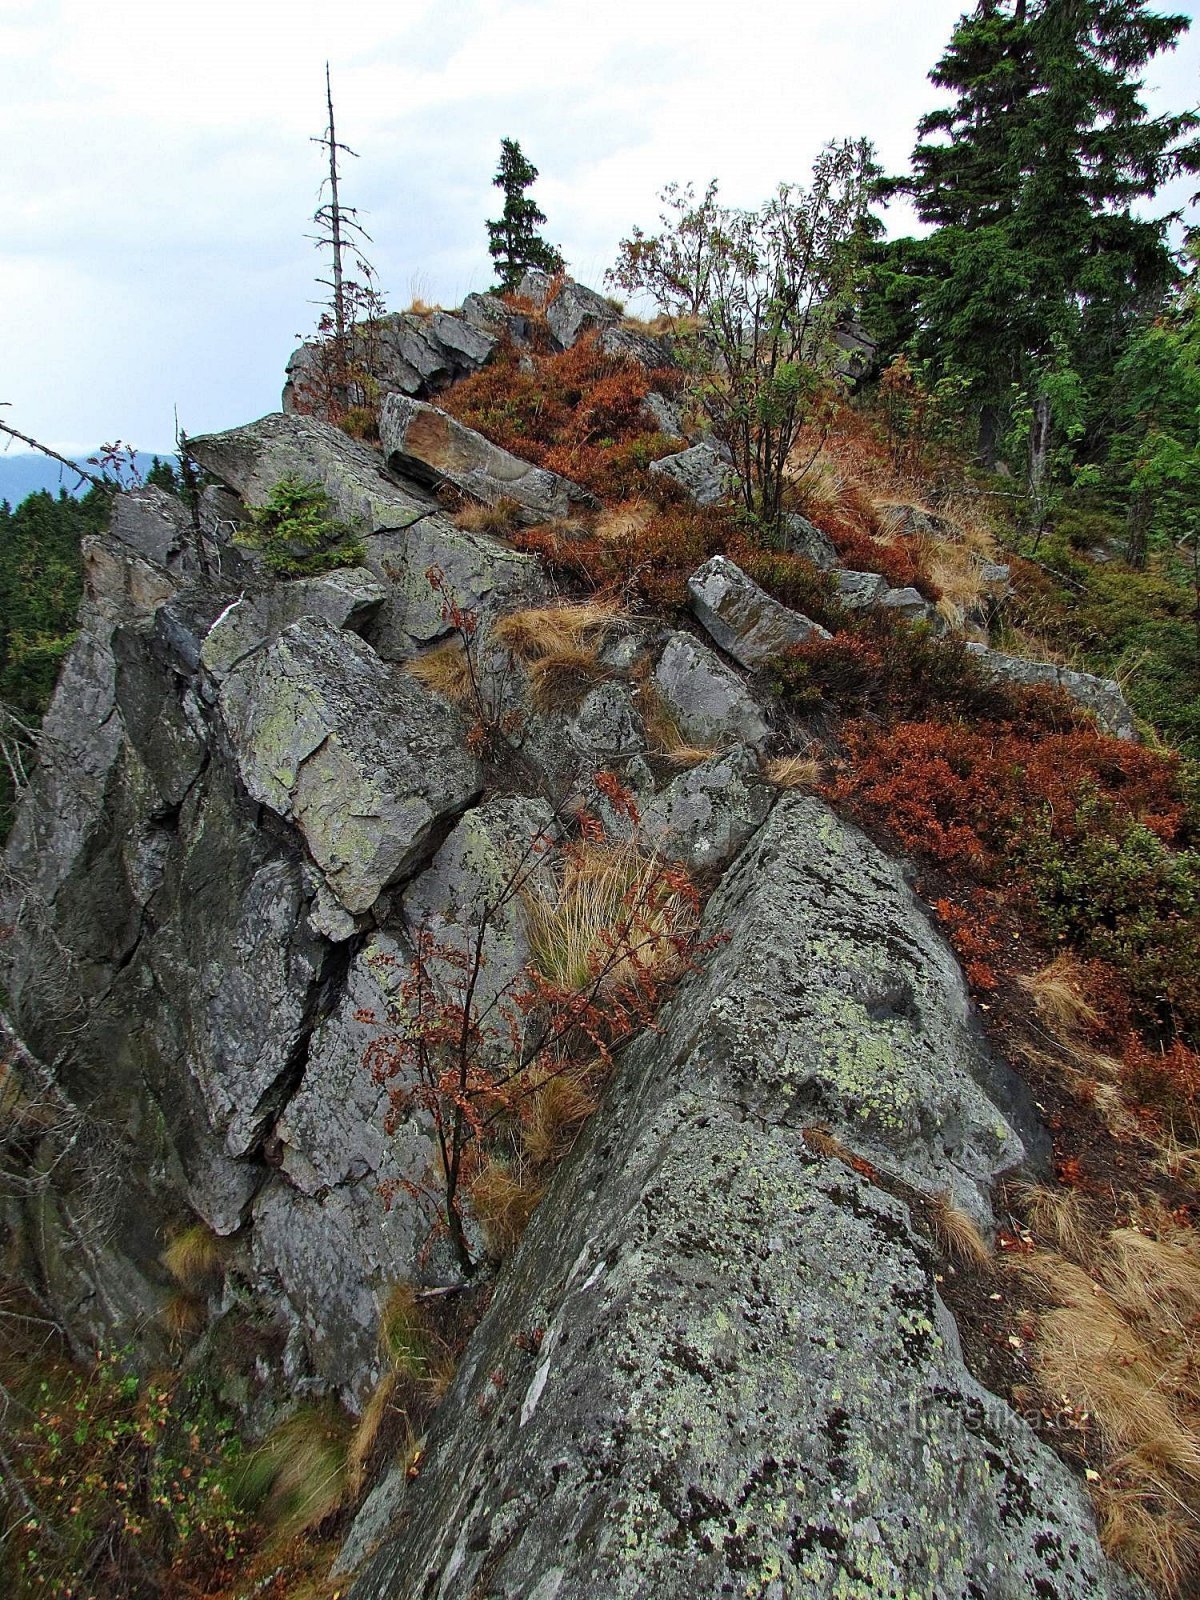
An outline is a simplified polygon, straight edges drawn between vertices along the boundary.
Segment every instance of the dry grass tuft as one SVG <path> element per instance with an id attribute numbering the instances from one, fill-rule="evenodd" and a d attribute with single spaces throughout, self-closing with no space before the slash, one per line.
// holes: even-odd
<path id="1" fill-rule="evenodd" d="M 280 1538 L 290 1539 L 317 1527 L 341 1506 L 347 1489 L 347 1431 L 345 1420 L 331 1407 L 304 1406 L 276 1428 L 245 1463 L 241 1497 L 259 1505 L 261 1518 L 273 1527 Z"/>
<path id="2" fill-rule="evenodd" d="M 181 1231 L 174 1237 L 161 1254 L 160 1261 L 173 1280 L 187 1291 L 195 1293 L 213 1285 L 224 1273 L 226 1248 L 222 1241 L 207 1225 L 198 1222 Z"/>
<path id="3" fill-rule="evenodd" d="M 1061 951 L 1051 962 L 1032 975 L 1020 977 L 1018 981 L 1031 997 L 1038 1014 L 1044 1023 L 1061 1036 L 1071 1037 L 1095 1025 L 1099 1020 L 1097 1011 L 1086 999 L 1082 964 L 1070 951 Z"/>
<path id="4" fill-rule="evenodd" d="M 930 1218 L 935 1234 L 944 1253 L 963 1266 L 979 1270 L 986 1270 L 992 1265 L 991 1247 L 976 1223 L 966 1211 L 954 1204 L 948 1193 L 942 1192 L 930 1198 Z"/>
<path id="5" fill-rule="evenodd" d="M 197 1335 L 204 1328 L 207 1318 L 207 1308 L 203 1297 L 178 1288 L 167 1296 L 159 1314 L 159 1320 L 173 1342 L 183 1342 Z"/>
<path id="6" fill-rule="evenodd" d="M 553 654 L 543 654 L 531 662 L 528 669 L 531 702 L 535 709 L 544 713 L 560 709 L 573 709 L 592 687 L 611 678 L 613 672 L 600 661 L 596 646 L 567 647 Z"/>
<path id="7" fill-rule="evenodd" d="M 349 1496 L 355 1502 L 360 1496 L 383 1430 L 391 1415 L 397 1412 L 396 1402 L 401 1382 L 399 1374 L 394 1369 L 385 1373 L 373 1390 L 350 1438 L 346 1459 L 346 1483 Z"/>
<path id="8" fill-rule="evenodd" d="M 567 1067 L 547 1072 L 542 1079 L 531 1084 L 523 1115 L 522 1142 L 526 1155 L 538 1167 L 551 1165 L 566 1155 L 583 1125 L 596 1108 L 597 1100 L 588 1083 L 586 1073 L 579 1068 Z"/>
<path id="9" fill-rule="evenodd" d="M 602 511 L 596 519 L 593 530 L 594 536 L 602 542 L 620 547 L 634 543 L 638 535 L 646 529 L 653 517 L 653 509 L 645 500 L 633 499 L 620 502 Z"/>
<path id="10" fill-rule="evenodd" d="M 650 751 L 661 756 L 673 765 L 683 768 L 696 766 L 718 753 L 717 747 L 693 745 L 685 739 L 668 707 L 651 682 L 645 681 L 638 687 L 636 699 Z"/>
<path id="11" fill-rule="evenodd" d="M 543 1192 L 543 1183 L 522 1168 L 521 1163 L 493 1155 L 480 1169 L 469 1186 L 471 1209 L 483 1227 L 493 1254 L 502 1259 L 515 1249 Z"/>
<path id="12" fill-rule="evenodd" d="M 470 705 L 473 694 L 470 670 L 465 650 L 460 642 L 452 641 L 404 663 L 403 670 L 415 678 L 432 692 L 461 707 Z"/>
<path id="13" fill-rule="evenodd" d="M 591 651 L 593 655 L 606 634 L 622 621 L 622 614 L 615 600 L 598 597 L 585 602 L 563 602 L 509 612 L 495 621 L 490 628 L 490 640 L 524 662 L 529 663 L 550 657 L 568 657 L 574 652 Z"/>
<path id="14" fill-rule="evenodd" d="M 815 757 L 810 755 L 793 754 L 772 759 L 764 765 L 763 774 L 770 783 L 781 789 L 811 792 L 819 788 L 823 775 L 822 763 Z"/>
<path id="15" fill-rule="evenodd" d="M 596 987 L 598 996 L 622 988 L 640 989 L 648 979 L 662 983 L 679 969 L 678 941 L 692 929 L 695 913 L 687 899 L 663 882 L 661 862 L 632 843 L 580 842 L 568 855 L 561 880 L 551 888 L 531 888 L 523 895 L 532 963 L 548 982 L 568 993 L 585 993 Z"/>
<path id="16" fill-rule="evenodd" d="M 463 506 L 454 516 L 455 525 L 465 531 L 482 534 L 495 538 L 509 539 L 524 525 L 522 509 L 516 501 L 505 496 L 491 504 L 474 503 Z"/>
<path id="17" fill-rule="evenodd" d="M 379 1340 L 393 1371 L 401 1378 L 411 1382 L 424 1383 L 430 1380 L 436 1365 L 437 1352 L 414 1288 L 409 1282 L 399 1282 L 390 1289 L 380 1320 Z"/>
<path id="18" fill-rule="evenodd" d="M 1054 1189 L 1036 1184 L 1020 1185 L 1016 1192 L 1025 1210 L 1030 1229 L 1038 1240 L 1049 1245 L 1073 1262 L 1086 1265 L 1094 1239 L 1089 1218 L 1079 1192 L 1069 1189 Z"/>
<path id="19" fill-rule="evenodd" d="M 1045 1190 L 1028 1191 L 1030 1224 L 1037 1238 L 1057 1245 L 1013 1258 L 1013 1267 L 1033 1278 L 1052 1304 L 1039 1318 L 1034 1357 L 1041 1389 L 1054 1403 L 1066 1402 L 1081 1422 L 1094 1428 L 1102 1452 L 1100 1480 L 1094 1487 L 1105 1547 L 1166 1596 L 1178 1595 L 1200 1551 L 1200 1238 L 1158 1202 L 1135 1209 L 1131 1223 L 1101 1235 L 1090 1229 L 1075 1196 L 1067 1202 Z"/>

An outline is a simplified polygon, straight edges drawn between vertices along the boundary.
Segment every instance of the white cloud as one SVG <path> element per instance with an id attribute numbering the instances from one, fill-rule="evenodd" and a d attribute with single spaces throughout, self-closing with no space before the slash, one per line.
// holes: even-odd
<path id="1" fill-rule="evenodd" d="M 597 283 L 631 222 L 652 222 L 663 183 L 719 175 L 727 199 L 754 204 L 781 178 L 803 179 L 812 156 L 826 139 L 866 133 L 892 168 L 906 161 L 917 117 L 935 101 L 926 77 L 966 0 L 687 0 L 613 0 L 601 10 L 574 0 L 285 0 L 206 0 L 202 6 L 163 6 L 160 0 L 0 0 L 0 394 L 17 424 L 47 440 L 125 437 L 155 449 L 170 443 L 173 404 L 190 431 L 231 425 L 277 405 L 283 365 L 297 331 L 313 324 L 315 257 L 306 236 L 319 185 L 324 60 L 331 60 L 340 134 L 362 157 L 347 164 L 346 189 L 374 236 L 373 258 L 392 304 L 418 293 L 450 303 L 491 281 L 483 223 L 499 203 L 491 182 L 501 135 L 516 136 L 543 172 L 536 193 L 576 273 Z M 1178 110 L 1194 96 L 1197 42 L 1153 67 L 1163 106 Z"/>

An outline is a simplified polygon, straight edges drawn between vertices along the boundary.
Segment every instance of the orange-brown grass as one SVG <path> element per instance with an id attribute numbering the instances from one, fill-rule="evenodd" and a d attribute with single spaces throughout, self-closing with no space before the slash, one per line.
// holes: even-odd
<path id="1" fill-rule="evenodd" d="M 953 1202 L 948 1193 L 942 1192 L 931 1197 L 929 1204 L 930 1220 L 939 1244 L 946 1255 L 964 1266 L 980 1270 L 986 1270 L 992 1264 L 992 1252 L 985 1237 L 972 1217 Z"/>
<path id="2" fill-rule="evenodd" d="M 1018 981 L 1030 996 L 1041 1020 L 1059 1035 L 1072 1036 L 1093 1027 L 1098 1021 L 1098 1013 L 1086 996 L 1086 974 L 1082 963 L 1071 951 L 1061 951 L 1047 964 L 1031 975 L 1021 976 Z"/>
<path id="3" fill-rule="evenodd" d="M 819 788 L 823 779 L 823 768 L 819 759 L 813 755 L 791 754 L 771 759 L 764 765 L 763 774 L 769 782 L 780 789 L 813 792 Z"/>
<path id="4" fill-rule="evenodd" d="M 635 695 L 649 749 L 675 765 L 684 768 L 695 766 L 717 753 L 715 746 L 700 746 L 689 743 L 682 734 L 675 719 L 661 696 L 648 680 L 640 685 Z"/>
<path id="5" fill-rule="evenodd" d="M 208 1317 L 204 1298 L 183 1290 L 175 1290 L 167 1296 L 159 1313 L 160 1322 L 173 1342 L 180 1343 L 192 1338 L 202 1330 Z"/>
<path id="6" fill-rule="evenodd" d="M 1092 1239 L 1091 1221 L 1084 1202 L 1077 1190 L 1025 1183 L 1017 1187 L 1015 1193 L 1027 1217 L 1031 1229 L 1036 1237 L 1075 1262 L 1086 1262 Z"/>
<path id="7" fill-rule="evenodd" d="M 581 1128 L 596 1107 L 597 1102 L 586 1073 L 577 1067 L 563 1067 L 540 1074 L 531 1083 L 522 1108 L 521 1140 L 524 1151 L 534 1166 L 543 1167 L 558 1160 L 567 1153 Z"/>
<path id="8" fill-rule="evenodd" d="M 502 497 L 493 504 L 475 503 L 464 506 L 454 516 L 455 525 L 463 530 L 487 535 L 498 538 L 511 538 L 523 524 L 521 509 L 517 502 L 507 497 Z"/>
<path id="9" fill-rule="evenodd" d="M 471 1210 L 483 1227 L 493 1254 L 501 1258 L 510 1254 L 519 1242 L 533 1212 L 542 1196 L 544 1185 L 535 1174 L 525 1169 L 520 1162 L 496 1155 L 489 1158 L 474 1176 L 469 1187 Z"/>
<path id="10" fill-rule="evenodd" d="M 401 1379 L 395 1370 L 386 1371 L 372 1391 L 351 1436 L 346 1456 L 346 1481 L 348 1494 L 351 1500 L 357 1500 L 361 1493 L 382 1432 L 391 1415 L 396 1412 Z"/>
<path id="11" fill-rule="evenodd" d="M 403 670 L 434 693 L 460 707 L 469 706 L 474 694 L 469 663 L 463 645 L 456 640 L 438 646 L 426 653 L 404 663 Z"/>
<path id="12" fill-rule="evenodd" d="M 531 700 L 535 709 L 544 712 L 573 708 L 593 686 L 612 678 L 613 672 L 599 660 L 596 646 L 567 648 L 554 654 L 542 655 L 531 663 L 528 670 Z"/>
<path id="13" fill-rule="evenodd" d="M 204 1223 L 196 1223 L 178 1232 L 160 1255 L 161 1263 L 175 1282 L 188 1292 L 195 1293 L 209 1286 L 224 1274 L 226 1247 L 221 1239 Z"/>
<path id="14" fill-rule="evenodd" d="M 1094 1486 L 1105 1547 L 1166 1596 L 1178 1595 L 1200 1546 L 1200 1238 L 1159 1204 L 1135 1209 L 1130 1225 L 1100 1234 L 1089 1228 L 1081 1209 L 1069 1210 L 1044 1192 L 1033 1191 L 1027 1220 L 1043 1248 L 1011 1259 L 1014 1267 L 1037 1282 L 1051 1306 L 1039 1316 L 1034 1352 L 1039 1385 L 1050 1400 L 1065 1401 L 1077 1417 L 1095 1430 L 1100 1472 Z"/>
<path id="15" fill-rule="evenodd" d="M 560 602 L 508 612 L 491 625 L 490 640 L 523 661 L 528 662 L 594 647 L 623 620 L 619 606 L 613 598 L 598 596 L 582 602 Z"/>

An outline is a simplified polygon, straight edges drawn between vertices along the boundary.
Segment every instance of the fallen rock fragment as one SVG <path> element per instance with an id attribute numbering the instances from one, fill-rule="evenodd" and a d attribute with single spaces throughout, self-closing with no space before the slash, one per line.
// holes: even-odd
<path id="1" fill-rule="evenodd" d="M 718 554 L 698 568 L 688 580 L 691 610 L 717 644 L 743 666 L 752 670 L 790 647 L 817 638 L 830 638 L 829 631 L 774 599 L 729 559 Z"/>
<path id="2" fill-rule="evenodd" d="M 394 394 L 385 399 L 380 424 L 381 443 L 388 465 L 398 472 L 430 487 L 450 486 L 489 506 L 506 499 L 517 505 L 521 520 L 529 524 L 567 516 L 574 507 L 596 505 L 590 493 L 559 475 L 521 460 L 431 405 Z"/>

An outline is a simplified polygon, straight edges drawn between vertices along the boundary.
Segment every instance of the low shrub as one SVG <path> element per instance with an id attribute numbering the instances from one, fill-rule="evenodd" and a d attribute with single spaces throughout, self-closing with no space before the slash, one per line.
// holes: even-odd
<path id="1" fill-rule="evenodd" d="M 362 562 L 366 549 L 347 526 L 333 518 L 327 495 L 321 485 L 288 476 L 277 483 L 263 506 L 251 512 L 251 526 L 239 534 L 237 543 L 262 553 L 269 570 L 283 578 L 309 577 Z"/>

